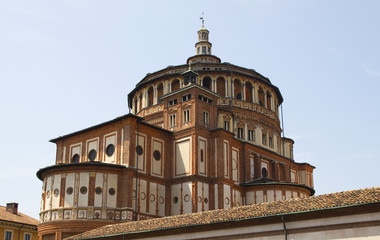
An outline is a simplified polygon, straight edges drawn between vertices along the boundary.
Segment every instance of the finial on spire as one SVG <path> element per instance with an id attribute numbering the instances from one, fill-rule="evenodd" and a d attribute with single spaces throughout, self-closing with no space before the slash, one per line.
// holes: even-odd
<path id="1" fill-rule="evenodd" d="M 200 17 L 200 20 L 202 20 L 202 27 L 204 27 L 204 12 L 202 12 L 202 17 Z"/>

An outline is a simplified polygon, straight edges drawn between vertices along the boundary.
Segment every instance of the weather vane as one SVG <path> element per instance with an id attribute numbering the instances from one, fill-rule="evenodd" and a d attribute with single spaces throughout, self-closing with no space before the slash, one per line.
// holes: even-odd
<path id="1" fill-rule="evenodd" d="M 202 27 L 204 27 L 204 12 L 202 12 L 202 17 L 200 17 L 200 20 L 202 20 Z"/>

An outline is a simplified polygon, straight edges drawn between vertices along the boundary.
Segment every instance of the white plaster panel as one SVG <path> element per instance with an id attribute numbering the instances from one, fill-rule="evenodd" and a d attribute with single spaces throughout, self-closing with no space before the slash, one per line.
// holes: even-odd
<path id="1" fill-rule="evenodd" d="M 205 176 L 207 175 L 207 154 L 208 156 L 207 149 L 207 139 L 203 138 L 204 137 L 199 137 L 198 140 L 198 149 L 199 147 L 198 156 L 198 160 L 199 174 Z"/>
<path id="2" fill-rule="evenodd" d="M 165 196 L 166 192 L 165 187 L 164 185 L 158 184 L 158 199 L 157 197 L 158 205 L 158 215 L 161 216 L 165 216 L 165 201 L 166 197 Z"/>
<path id="3" fill-rule="evenodd" d="M 149 199 L 148 197 L 149 205 L 149 213 L 155 215 L 156 215 L 157 207 L 158 200 L 157 202 L 158 194 L 158 190 L 157 183 L 154 183 L 150 182 Z"/>
<path id="4" fill-rule="evenodd" d="M 256 194 L 256 204 L 258 204 L 264 202 L 264 198 L 263 191 L 257 191 L 255 192 Z"/>
<path id="5" fill-rule="evenodd" d="M 203 187 L 203 183 L 201 182 L 197 182 L 197 199 L 196 199 L 198 211 L 199 212 L 203 210 L 203 189 L 204 191 Z"/>
<path id="6" fill-rule="evenodd" d="M 295 170 L 291 170 L 291 182 L 296 182 L 296 171 Z"/>
<path id="7" fill-rule="evenodd" d="M 54 174 L 54 182 L 53 184 L 51 198 L 52 196 L 52 208 L 59 208 L 59 203 L 61 191 L 60 187 L 61 185 L 61 176 L 60 174 L 56 174 L 55 176 Z M 54 192 L 57 188 L 58 190 L 58 194 L 59 195 L 55 196 Z"/>
<path id="8" fill-rule="evenodd" d="M 51 201 L 52 197 L 51 199 L 52 193 L 52 180 L 53 176 L 49 176 L 47 179 L 46 185 L 46 189 L 45 196 L 46 194 L 45 210 L 50 210 L 51 208 Z"/>
<path id="9" fill-rule="evenodd" d="M 306 172 L 304 171 L 300 171 L 298 172 L 299 176 L 298 183 L 305 184 L 306 184 Z"/>
<path id="10" fill-rule="evenodd" d="M 240 191 L 234 190 L 233 191 L 233 206 L 235 207 L 242 206 L 242 199 Z"/>
<path id="11" fill-rule="evenodd" d="M 107 198 L 107 207 L 112 208 L 116 208 L 116 203 L 118 191 L 117 185 L 118 181 L 118 177 L 117 174 L 108 174 L 108 181 Z M 115 189 L 115 194 L 113 195 L 109 194 L 109 189 L 110 189 L 113 188 Z"/>
<path id="12" fill-rule="evenodd" d="M 132 209 L 136 209 L 136 194 L 137 196 L 136 191 L 136 178 L 133 178 L 133 184 L 132 189 L 133 187 L 132 194 Z"/>
<path id="13" fill-rule="evenodd" d="M 238 149 L 234 148 L 232 148 L 232 180 L 234 181 L 238 181 L 238 172 L 239 166 L 238 162 L 239 164 L 238 153 Z"/>
<path id="14" fill-rule="evenodd" d="M 267 190 L 266 194 L 267 192 L 267 202 L 274 201 L 274 190 Z"/>
<path id="15" fill-rule="evenodd" d="M 208 211 L 209 209 L 209 204 L 210 200 L 209 193 L 209 185 L 207 183 L 203 183 L 203 199 L 204 207 L 204 211 Z"/>
<path id="16" fill-rule="evenodd" d="M 254 157 L 250 157 L 250 175 L 251 179 L 254 179 L 255 175 L 254 177 Z"/>
<path id="17" fill-rule="evenodd" d="M 229 156 L 229 145 L 228 141 L 224 141 L 223 144 L 223 153 L 224 169 L 224 175 L 227 179 L 229 176 L 229 160 L 228 162 Z"/>
<path id="18" fill-rule="evenodd" d="M 69 160 L 66 159 L 66 145 L 65 147 L 64 145 L 63 150 L 62 162 L 67 163 L 69 163 Z"/>
<path id="19" fill-rule="evenodd" d="M 191 173 L 190 169 L 191 165 L 191 139 L 189 138 L 185 138 L 175 142 L 175 172 L 174 176 L 180 176 L 187 175 Z"/>
<path id="20" fill-rule="evenodd" d="M 146 145 L 147 137 L 145 134 L 139 133 L 136 132 L 136 143 L 135 141 L 136 146 L 140 145 L 142 147 L 143 151 L 141 155 L 135 154 L 136 158 L 138 162 L 138 167 L 139 172 L 141 172 L 145 173 L 146 171 L 146 151 L 147 153 Z"/>
<path id="21" fill-rule="evenodd" d="M 293 198 L 298 198 L 298 192 L 294 191 L 293 192 Z"/>
<path id="22" fill-rule="evenodd" d="M 89 173 L 87 172 L 81 172 L 80 175 L 79 185 L 78 202 L 78 206 L 80 207 L 84 207 L 88 206 L 88 197 L 89 179 Z M 86 187 L 87 188 L 87 192 L 84 194 L 81 193 L 80 190 L 82 187 Z"/>
<path id="23" fill-rule="evenodd" d="M 45 197 L 41 197 L 41 199 L 40 212 L 42 212 L 44 210 L 45 202 L 46 194 L 45 189 L 46 183 L 46 179 L 45 179 L 42 184 L 42 188 L 43 196 L 45 196 Z"/>
<path id="24" fill-rule="evenodd" d="M 95 150 L 97 152 L 96 157 L 94 161 L 98 161 L 99 159 L 99 138 L 92 138 L 94 139 L 90 139 L 86 141 L 86 157 L 87 161 L 91 161 L 90 160 L 88 157 L 89 153 L 91 150 Z"/>
<path id="25" fill-rule="evenodd" d="M 171 204 L 171 214 L 174 215 L 179 215 L 180 213 L 180 208 L 182 199 L 181 198 L 181 184 L 176 184 L 171 186 L 171 200 L 170 198 Z M 174 200 L 176 197 L 178 200 L 179 201 L 175 203 Z"/>
<path id="26" fill-rule="evenodd" d="M 104 136 L 104 141 L 103 139 L 104 145 L 104 150 L 103 148 L 104 156 L 104 162 L 111 163 L 115 163 L 116 159 L 117 145 L 117 133 L 116 131 L 105 135 Z M 110 156 L 109 157 L 106 153 L 106 150 L 109 144 L 113 144 L 115 148 L 115 149 L 114 153 Z"/>
<path id="27" fill-rule="evenodd" d="M 149 196 L 148 197 L 147 186 L 147 181 L 145 180 L 140 179 L 139 182 L 139 202 L 140 212 L 145 213 L 147 213 L 147 199 Z"/>
<path id="28" fill-rule="evenodd" d="M 253 191 L 249 191 L 251 192 L 247 192 L 246 195 L 246 201 L 248 205 L 251 204 L 255 204 L 255 195 Z"/>
<path id="29" fill-rule="evenodd" d="M 94 207 L 102 207 L 102 204 L 103 194 L 107 194 L 107 189 L 103 189 L 103 183 L 104 179 L 103 177 L 103 173 L 96 173 L 95 182 L 95 188 L 99 187 L 102 188 L 102 193 L 100 194 L 96 194 L 95 192 L 94 201 Z"/>
<path id="30" fill-rule="evenodd" d="M 70 145 L 70 159 L 68 161 L 70 164 L 72 157 L 76 154 L 80 155 L 79 156 L 79 162 L 81 162 L 81 155 L 82 143 L 78 143 L 76 144 Z"/>
<path id="31" fill-rule="evenodd" d="M 73 190 L 74 189 L 75 175 L 74 173 L 68 173 L 66 176 L 66 184 L 65 182 L 66 189 L 62 191 L 66 191 L 70 186 Z M 74 201 L 74 192 L 70 195 L 67 194 L 67 191 L 65 194 L 65 199 L 64 206 L 65 208 L 72 207 L 73 207 Z"/>
<path id="32" fill-rule="evenodd" d="M 231 206 L 231 201 L 232 201 L 231 197 L 231 193 L 230 186 L 224 184 L 224 196 L 223 194 L 224 198 L 223 197 L 224 205 L 224 209 L 232 207 Z"/>
<path id="33" fill-rule="evenodd" d="M 286 199 L 283 199 L 282 192 L 281 190 L 277 190 L 275 191 L 276 197 L 275 201 L 276 200 L 284 200 Z"/>
<path id="34" fill-rule="evenodd" d="M 153 145 L 151 153 L 151 162 L 152 170 L 151 168 L 152 175 L 160 177 L 163 177 L 164 168 L 163 164 L 164 152 L 164 142 L 161 140 L 154 138 L 152 138 L 152 145 Z M 161 158 L 159 160 L 155 160 L 153 156 L 154 151 L 159 151 L 160 153 Z"/>
<path id="35" fill-rule="evenodd" d="M 286 199 L 291 199 L 292 197 L 292 195 L 291 191 L 286 191 Z"/>
<path id="36" fill-rule="evenodd" d="M 192 213 L 192 182 L 185 182 L 187 183 L 183 183 L 182 186 L 183 190 L 182 191 L 183 199 L 182 197 L 183 205 L 183 214 L 190 213 Z"/>

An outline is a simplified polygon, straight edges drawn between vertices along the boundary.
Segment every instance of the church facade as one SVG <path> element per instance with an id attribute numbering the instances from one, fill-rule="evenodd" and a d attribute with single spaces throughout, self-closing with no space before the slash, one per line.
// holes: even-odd
<path id="1" fill-rule="evenodd" d="M 104 123 L 50 140 L 57 145 L 55 164 L 39 170 L 36 176 L 43 182 L 40 221 L 38 232 L 40 239 L 61 239 L 108 224 L 192 213 L 216 209 L 228 209 L 233 207 L 294 198 L 304 198 L 314 194 L 313 179 L 313 166 L 307 163 L 297 163 L 293 158 L 293 139 L 282 137 L 279 107 L 283 101 L 280 91 L 269 79 L 253 70 L 223 62 L 212 54 L 212 45 L 209 41 L 209 31 L 203 26 L 198 32 L 198 41 L 195 45 L 195 55 L 187 59 L 186 64 L 166 68 L 145 76 L 128 95 L 128 102 L 131 113 Z"/>

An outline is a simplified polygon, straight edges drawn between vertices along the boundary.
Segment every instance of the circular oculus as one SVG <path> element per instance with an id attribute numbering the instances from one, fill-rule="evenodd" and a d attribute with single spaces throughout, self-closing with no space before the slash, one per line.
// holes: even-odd
<path id="1" fill-rule="evenodd" d="M 112 144 L 109 144 L 106 148 L 106 155 L 110 157 L 114 154 L 115 148 L 116 147 Z"/>
<path id="2" fill-rule="evenodd" d="M 93 149 L 89 152 L 88 157 L 90 161 L 94 161 L 96 159 L 97 151 L 94 149 Z"/>
<path id="3" fill-rule="evenodd" d="M 136 152 L 138 155 L 142 155 L 143 153 L 143 149 L 139 144 L 136 148 Z"/>

